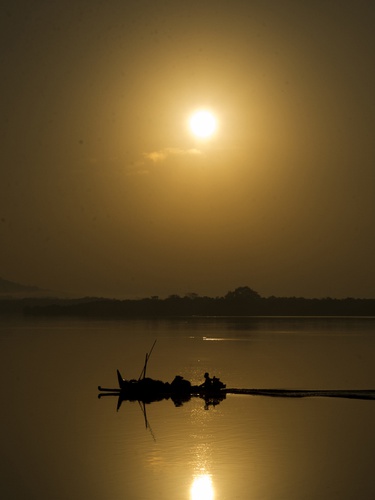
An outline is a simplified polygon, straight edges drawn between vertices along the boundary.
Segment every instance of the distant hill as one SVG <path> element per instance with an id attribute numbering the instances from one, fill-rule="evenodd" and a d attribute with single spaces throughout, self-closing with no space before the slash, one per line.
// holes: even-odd
<path id="1" fill-rule="evenodd" d="M 0 277 L 0 296 L 8 296 L 13 297 L 11 296 L 21 297 L 19 296 L 41 295 L 45 296 L 45 295 L 49 294 L 49 291 L 40 288 L 36 286 L 25 285 L 14 282 L 4 279 Z"/>

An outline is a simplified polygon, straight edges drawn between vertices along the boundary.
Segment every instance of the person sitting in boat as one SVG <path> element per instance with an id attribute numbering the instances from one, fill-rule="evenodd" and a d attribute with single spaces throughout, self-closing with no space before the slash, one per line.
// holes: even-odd
<path id="1" fill-rule="evenodd" d="M 212 386 L 212 379 L 210 377 L 208 372 L 207 371 L 204 375 L 204 377 L 205 381 L 200 385 L 200 387 L 206 389 L 206 390 L 211 388 Z"/>

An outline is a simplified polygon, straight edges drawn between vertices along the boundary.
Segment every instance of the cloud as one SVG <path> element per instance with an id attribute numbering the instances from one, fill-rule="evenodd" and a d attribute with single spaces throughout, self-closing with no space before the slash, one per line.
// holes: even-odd
<path id="1" fill-rule="evenodd" d="M 202 151 L 195 149 L 185 149 L 187 150 L 176 148 L 165 148 L 163 149 L 143 154 L 144 158 L 145 158 L 155 163 L 161 162 L 165 160 L 170 157 L 177 156 L 194 156 L 203 155 Z"/>
<path id="2" fill-rule="evenodd" d="M 127 167 L 127 175 L 142 175 L 150 173 L 151 170 L 154 170 L 154 167 L 150 168 L 150 167 L 158 164 L 160 166 L 170 158 L 177 157 L 184 157 L 203 156 L 204 152 L 197 149 L 184 149 L 169 147 L 158 150 L 141 154 L 143 158 L 133 162 Z"/>

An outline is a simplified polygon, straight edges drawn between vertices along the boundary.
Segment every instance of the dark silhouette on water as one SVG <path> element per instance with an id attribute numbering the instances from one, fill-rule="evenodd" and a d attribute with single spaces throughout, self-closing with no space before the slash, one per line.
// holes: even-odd
<path id="1" fill-rule="evenodd" d="M 219 392 L 226 387 L 216 376 L 212 381 L 207 372 L 205 375 L 205 381 L 201 386 L 192 385 L 190 381 L 185 380 L 182 376 L 177 375 L 171 383 L 164 382 L 146 377 L 147 365 L 157 340 L 155 340 L 150 350 L 145 356 L 145 362 L 141 373 L 138 379 L 125 380 L 117 369 L 118 388 L 104 388 L 97 386 L 100 393 L 97 397 L 110 396 L 118 396 L 117 410 L 120 408 L 122 401 L 140 401 L 143 405 L 169 398 L 174 402 L 175 406 L 180 406 L 185 402 L 190 400 L 192 396 L 203 397 L 206 403 L 205 407 L 219 402 L 225 398 L 225 393 Z"/>
<path id="2" fill-rule="evenodd" d="M 225 399 L 228 394 L 259 396 L 294 398 L 317 397 L 343 398 L 352 399 L 375 400 L 375 390 L 346 390 L 342 389 L 338 390 L 312 390 L 275 388 L 271 389 L 253 388 L 248 389 L 232 388 L 228 388 L 218 379 L 210 379 L 208 373 L 205 374 L 205 381 L 200 385 L 195 385 L 178 374 L 171 383 L 165 382 L 145 377 L 139 380 L 124 380 L 117 369 L 119 388 L 105 388 L 98 386 L 99 393 L 98 397 L 109 396 L 114 396 L 118 397 L 117 411 L 123 401 L 138 401 L 144 404 L 148 404 L 166 399 L 171 399 L 177 408 L 194 397 L 199 397 L 205 400 L 205 408 L 216 405 Z"/>
<path id="3" fill-rule="evenodd" d="M 206 389 L 208 389 L 212 384 L 212 380 L 209 376 L 209 374 L 207 371 L 204 375 L 204 382 L 199 386 Z"/>
<path id="4" fill-rule="evenodd" d="M 292 398 L 319 397 L 341 398 L 371 400 L 375 400 L 375 390 L 361 389 L 317 390 L 270 388 L 226 388 L 225 384 L 219 381 L 220 386 L 216 386 L 212 383 L 207 387 L 207 378 L 202 385 L 193 385 L 190 381 L 186 380 L 180 375 L 176 376 L 172 383 L 164 382 L 149 378 L 145 378 L 139 381 L 122 379 L 120 372 L 116 371 L 121 382 L 120 388 L 105 388 L 98 386 L 99 393 L 98 397 L 109 396 L 117 396 L 123 401 L 142 401 L 147 404 L 165 399 L 171 399 L 178 406 L 194 397 L 223 400 L 229 394 L 260 396 Z"/>
<path id="5" fill-rule="evenodd" d="M 118 398 L 117 409 L 118 411 L 123 401 L 137 401 L 141 403 L 145 412 L 145 405 L 166 399 L 171 399 L 177 407 L 188 401 L 193 397 L 199 397 L 205 400 L 205 409 L 218 404 L 225 399 L 228 394 L 292 398 L 315 397 L 347 398 L 352 399 L 375 400 L 375 390 L 319 390 L 285 389 L 278 388 L 270 389 L 253 388 L 247 389 L 229 388 L 215 376 L 211 379 L 207 371 L 204 375 L 204 382 L 199 385 L 194 385 L 180 375 L 176 375 L 171 383 L 153 379 L 145 376 L 148 362 L 156 343 L 156 339 L 150 350 L 146 355 L 143 369 L 138 379 L 125 380 L 117 369 L 118 388 L 105 388 L 98 386 L 99 393 L 97 397 L 114 396 Z"/>
<path id="6" fill-rule="evenodd" d="M 129 380 L 123 379 L 118 369 L 117 376 L 119 384 L 119 388 L 105 388 L 98 386 L 99 393 L 98 397 L 110 396 L 114 396 L 118 397 L 117 411 L 123 401 L 139 401 L 145 404 L 148 404 L 170 398 L 177 407 L 188 401 L 193 397 L 199 397 L 205 400 L 205 406 L 215 405 L 226 398 L 225 385 L 218 378 L 214 386 L 211 380 L 210 385 L 203 386 L 207 383 L 207 379 L 202 385 L 192 385 L 190 381 L 186 380 L 178 374 L 171 383 L 145 377 L 138 380 L 133 379 Z"/>

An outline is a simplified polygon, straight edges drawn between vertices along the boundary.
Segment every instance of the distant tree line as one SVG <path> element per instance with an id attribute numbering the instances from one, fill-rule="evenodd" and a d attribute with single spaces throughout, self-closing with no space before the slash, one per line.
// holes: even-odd
<path id="1" fill-rule="evenodd" d="M 122 300 L 99 298 L 85 298 L 69 300 L 65 299 L 40 299 L 6 300 L 0 301 L 0 313 L 21 313 L 31 315 L 56 316 L 107 317 L 120 318 L 161 318 L 190 316 L 375 316 L 375 299 L 358 299 L 354 298 L 338 299 L 327 298 L 317 299 L 311 299 L 296 297 L 262 297 L 255 291 L 247 286 L 243 286 L 228 292 L 225 296 L 219 297 L 200 296 L 195 293 L 190 293 L 184 296 L 172 295 L 164 299 L 154 296 L 147 298 Z"/>

